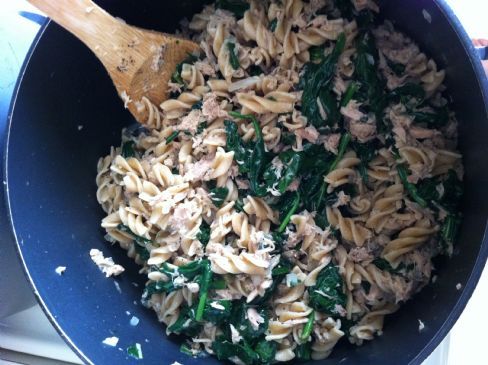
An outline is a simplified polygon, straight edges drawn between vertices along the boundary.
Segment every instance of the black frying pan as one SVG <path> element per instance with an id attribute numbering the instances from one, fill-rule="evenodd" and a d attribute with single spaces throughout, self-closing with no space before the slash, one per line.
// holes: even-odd
<path id="1" fill-rule="evenodd" d="M 132 118 L 124 109 L 105 71 L 92 54 L 77 40 L 53 23 L 45 25 L 33 46 L 14 100 L 5 156 L 6 193 L 9 216 L 15 241 L 26 272 L 40 303 L 59 332 L 85 362 L 100 364 L 122 364 L 137 361 L 126 356 L 125 348 L 136 342 L 141 343 L 146 364 L 196 363 L 217 363 L 216 359 L 192 359 L 180 353 L 177 338 L 167 338 L 154 313 L 142 307 L 139 302 L 144 278 L 137 273 L 138 269 L 120 249 L 108 246 L 99 227 L 103 214 L 95 198 L 95 179 L 97 158 L 108 153 L 110 146 L 119 144 L 121 128 L 132 123 Z M 382 13 L 418 42 L 447 72 L 446 84 L 449 89 L 460 124 L 460 148 L 464 156 L 465 173 L 464 219 L 459 240 L 453 258 L 437 260 L 438 276 L 436 283 L 427 287 L 397 313 L 387 319 L 383 336 L 361 347 L 341 344 L 323 364 L 418 364 L 427 357 L 449 331 L 465 306 L 475 287 L 488 254 L 488 242 L 484 239 L 488 208 L 488 158 L 487 81 L 470 41 L 455 17 L 443 1 L 417 1 L 399 2 L 393 1 L 385 2 Z M 199 10 L 203 1 L 112 1 L 100 1 L 107 10 L 138 26 L 171 32 L 176 29 L 178 20 Z M 89 248 L 99 248 L 128 269 L 118 280 L 105 279 L 89 258 Z M 102 346 L 101 340 L 111 336 L 120 337 L 119 349 Z M 141 319 L 137 327 L 130 326 L 127 311 Z M 54 270 L 59 264 L 68 268 L 63 276 L 57 275 Z M 425 322 L 427 328 L 419 334 L 418 318 Z M 458 283 L 462 284 L 462 290 L 455 289 Z"/>

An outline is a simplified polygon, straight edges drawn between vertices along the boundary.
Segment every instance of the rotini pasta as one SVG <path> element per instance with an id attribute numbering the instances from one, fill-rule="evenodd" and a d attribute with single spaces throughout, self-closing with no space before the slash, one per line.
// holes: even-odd
<path id="1" fill-rule="evenodd" d="M 120 245 L 148 277 L 142 300 L 166 326 L 166 332 L 186 336 L 185 351 L 196 356 L 202 351 L 239 364 L 251 365 L 326 359 L 342 338 L 359 345 L 383 333 L 383 320 L 430 281 L 433 256 L 451 253 L 461 217 L 457 207 L 462 193 L 462 157 L 456 149 L 456 120 L 443 93 L 445 73 L 416 44 L 387 21 L 380 25 L 376 13 L 380 10 L 373 0 L 330 1 L 274 0 L 234 0 L 229 8 L 225 0 L 209 5 L 183 25 L 183 32 L 201 45 L 201 54 L 190 55 L 178 66 L 168 85 L 172 97 L 157 106 L 144 97 L 139 101 L 126 100 L 148 115 L 142 127 L 123 130 L 121 145 L 97 162 L 96 198 L 107 216 L 101 222 L 107 241 Z"/>

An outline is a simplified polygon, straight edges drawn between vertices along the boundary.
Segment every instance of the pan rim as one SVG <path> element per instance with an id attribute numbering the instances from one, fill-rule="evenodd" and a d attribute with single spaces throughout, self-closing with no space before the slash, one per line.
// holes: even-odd
<path id="1" fill-rule="evenodd" d="M 31 45 L 20 71 L 14 90 L 8 113 L 8 117 L 5 137 L 3 163 L 2 168 L 6 184 L 3 185 L 5 196 L 4 203 L 6 208 L 8 223 L 10 228 L 8 233 L 14 242 L 16 251 L 24 273 L 33 291 L 35 298 L 48 319 L 61 337 L 83 362 L 87 364 L 94 364 L 84 352 L 80 350 L 63 329 L 39 293 L 25 261 L 15 227 L 11 209 L 11 202 L 9 190 L 8 168 L 10 135 L 15 112 L 15 106 L 23 79 L 33 55 L 43 35 L 52 22 L 48 18 L 38 32 Z M 421 364 L 435 349 L 450 331 L 464 310 L 478 283 L 488 258 L 488 216 L 487 221 L 477 257 L 470 274 L 455 304 L 442 325 L 431 337 L 421 350 L 409 361 L 410 365 Z M 469 60 L 477 79 L 478 85 L 484 100 L 485 114 L 488 121 L 488 80 L 469 37 L 453 11 L 445 0 L 437 0 L 433 3 L 438 7 L 456 34 L 465 51 L 465 55 Z"/>
<path id="2" fill-rule="evenodd" d="M 47 17 L 35 37 L 27 53 L 21 68 L 15 85 L 8 112 L 8 117 L 5 135 L 5 142 L 3 148 L 3 163 L 2 170 L 4 178 L 4 182 L 3 186 L 5 198 L 3 204 L 5 205 L 8 221 L 10 238 L 14 241 L 17 257 L 20 261 L 22 269 L 27 280 L 32 289 L 35 299 L 51 324 L 63 340 L 85 364 L 94 364 L 75 344 L 59 324 L 40 294 L 23 256 L 16 230 L 11 210 L 11 202 L 9 190 L 9 177 L 8 172 L 9 150 L 11 128 L 14 117 L 16 103 L 22 82 L 25 74 L 28 68 L 32 57 L 38 45 L 46 30 L 51 25 L 51 20 Z"/>

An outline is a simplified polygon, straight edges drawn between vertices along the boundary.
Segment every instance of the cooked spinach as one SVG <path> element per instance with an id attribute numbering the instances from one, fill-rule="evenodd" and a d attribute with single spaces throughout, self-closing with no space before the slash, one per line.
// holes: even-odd
<path id="1" fill-rule="evenodd" d="M 181 76 L 181 75 L 183 64 L 193 64 L 199 59 L 195 55 L 189 54 L 188 55 L 183 61 L 178 64 L 177 63 L 176 69 L 172 75 L 170 80 L 174 83 L 176 83 L 184 86 L 185 85 L 184 81 Z"/>
<path id="2" fill-rule="evenodd" d="M 245 12 L 249 9 L 249 5 L 246 1 L 242 0 L 216 0 L 215 6 L 218 8 L 230 11 L 231 12 L 238 18 L 242 18 L 243 17 Z"/>
<path id="3" fill-rule="evenodd" d="M 227 42 L 227 48 L 229 52 L 229 60 L 230 64 L 234 70 L 236 70 L 240 68 L 240 62 L 237 54 L 235 48 L 235 44 L 231 42 Z"/>
<path id="4" fill-rule="evenodd" d="M 203 106 L 203 101 L 201 100 L 192 105 L 191 110 L 201 110 Z M 200 124 L 202 124 L 201 122 Z M 199 126 L 200 128 L 200 125 Z"/>
<path id="5" fill-rule="evenodd" d="M 315 285 L 308 288 L 308 292 L 310 297 L 309 305 L 317 311 L 329 314 L 342 316 L 339 307 L 345 308 L 347 299 L 343 289 L 343 281 L 339 271 L 339 267 L 330 265 L 320 271 Z"/>
<path id="6" fill-rule="evenodd" d="M 315 320 L 315 312 L 313 309 L 312 312 L 309 314 L 308 319 L 306 323 L 303 328 L 300 338 L 303 342 L 308 341 L 313 329 L 313 325 Z"/>
<path id="7" fill-rule="evenodd" d="M 218 325 L 226 322 L 230 318 L 232 307 L 232 301 L 228 300 L 210 300 L 206 303 L 203 315 L 203 320 L 213 323 Z"/>
<path id="8" fill-rule="evenodd" d="M 329 173 L 335 169 L 340 161 L 343 157 L 348 146 L 351 140 L 351 135 L 348 133 L 346 133 L 341 136 L 341 138 L 338 149 L 338 153 L 337 155 L 328 168 L 327 173 Z M 324 201 L 328 185 L 327 182 L 323 181 L 322 184 L 316 196 L 315 195 L 316 200 L 313 204 L 313 207 L 316 208 L 315 210 L 319 211 Z M 322 179 L 323 180 L 323 176 Z"/>
<path id="9" fill-rule="evenodd" d="M 216 207 L 221 208 L 229 192 L 228 188 L 226 187 L 219 187 L 211 190 L 209 195 L 212 201 Z"/>
<path id="10" fill-rule="evenodd" d="M 146 247 L 143 247 L 139 245 L 134 245 L 135 250 L 136 252 L 139 256 L 141 260 L 145 261 L 149 260 L 150 256 L 150 254 Z"/>
<path id="11" fill-rule="evenodd" d="M 269 341 L 263 340 L 265 341 L 259 341 L 254 349 L 260 361 L 260 363 L 265 364 L 270 364 L 274 362 L 277 349 L 277 343 L 274 341 Z"/>
<path id="12" fill-rule="evenodd" d="M 357 156 L 361 161 L 358 167 L 359 172 L 364 182 L 367 183 L 368 181 L 368 177 L 367 168 L 369 164 L 377 154 L 378 146 L 377 139 L 363 143 L 358 142 L 360 141 L 353 141 L 351 144 L 352 149 L 356 152 Z"/>
<path id="13" fill-rule="evenodd" d="M 442 226 L 440 235 L 441 239 L 441 243 L 444 253 L 451 255 L 452 251 L 452 247 L 458 234 L 459 229 L 461 224 L 461 214 L 454 214 L 450 213 L 445 219 Z"/>
<path id="14" fill-rule="evenodd" d="M 263 72 L 263 71 L 260 66 L 255 65 L 251 65 L 247 70 L 250 76 L 260 76 Z"/>
<path id="15" fill-rule="evenodd" d="M 244 339 L 249 342 L 253 342 L 265 333 L 268 328 L 269 318 L 268 312 L 266 308 L 247 304 L 244 299 L 233 301 L 232 311 L 230 317 L 230 321 Z M 263 323 L 259 323 L 258 328 L 254 328 L 249 319 L 248 318 L 248 311 L 251 307 L 256 310 L 259 316 L 263 318 Z"/>
<path id="16" fill-rule="evenodd" d="M 183 334 L 190 337 L 194 337 L 198 335 L 202 329 L 202 325 L 195 320 L 194 315 L 194 309 L 184 306 L 180 311 L 179 315 L 175 323 L 174 323 L 168 327 L 169 331 L 179 334 Z"/>
<path id="17" fill-rule="evenodd" d="M 279 19 L 275 18 L 271 20 L 269 24 L 269 31 L 270 29 L 272 33 L 273 32 L 275 31 L 277 26 L 278 20 Z"/>
<path id="18" fill-rule="evenodd" d="M 244 363 L 244 364 L 249 365 L 259 364 L 259 355 L 244 341 L 242 345 L 238 343 L 234 344 L 223 337 L 220 337 L 215 340 L 212 345 L 212 349 L 219 360 L 227 360 L 231 358 L 236 357 Z"/>
<path id="19" fill-rule="evenodd" d="M 341 103 L 341 107 L 346 107 L 348 104 L 353 98 L 358 89 L 358 85 L 356 82 L 352 81 L 351 81 L 348 86 L 342 98 Z"/>
<path id="20" fill-rule="evenodd" d="M 323 46 L 313 46 L 308 49 L 310 56 L 310 61 L 315 63 L 323 61 L 325 57 L 324 48 Z"/>
<path id="21" fill-rule="evenodd" d="M 408 174 L 406 165 L 402 163 L 397 165 L 397 169 L 398 175 L 408 193 L 411 198 L 423 208 L 427 207 L 427 201 L 419 194 L 416 186 L 410 182 L 408 180 Z"/>
<path id="22" fill-rule="evenodd" d="M 403 275 L 405 271 L 409 271 L 413 269 L 413 264 L 409 265 L 406 265 L 402 262 L 400 262 L 396 268 L 393 268 L 389 262 L 385 259 L 378 257 L 374 259 L 372 263 L 379 269 L 383 271 L 386 271 L 392 274 L 397 275 Z"/>
<path id="23" fill-rule="evenodd" d="M 209 286 L 212 279 L 212 274 L 210 262 L 207 260 L 201 260 L 201 277 L 199 281 L 199 299 L 195 317 L 196 320 L 199 321 L 201 320 L 203 315 L 207 299 Z"/>
<path id="24" fill-rule="evenodd" d="M 254 147 L 251 151 L 247 152 L 248 160 L 248 171 L 249 175 L 250 189 L 254 194 L 256 196 L 264 196 L 267 192 L 267 187 L 260 184 L 260 180 L 263 170 L 266 165 L 269 158 L 265 150 L 264 141 L 258 120 L 252 115 L 245 115 L 235 112 L 229 112 L 229 115 L 237 119 L 246 119 L 252 122 L 255 132 L 256 139 L 255 140 Z"/>
<path id="25" fill-rule="evenodd" d="M 300 79 L 299 86 L 303 91 L 302 96 L 302 112 L 310 124 L 316 127 L 324 126 L 327 123 L 322 118 L 317 101 L 319 97 L 325 98 L 324 102 L 333 110 L 337 109 L 337 104 L 335 109 L 332 107 L 331 98 L 328 94 L 332 87 L 332 82 L 338 60 L 345 46 L 345 35 L 341 34 L 338 38 L 335 47 L 331 54 L 326 57 L 319 64 L 311 63 L 307 63 L 304 68 L 304 71 Z"/>
<path id="26" fill-rule="evenodd" d="M 205 247 L 208 243 L 210 238 L 210 226 L 204 221 L 202 221 L 199 231 L 196 236 L 197 240 L 199 240 L 201 244 Z"/>
<path id="27" fill-rule="evenodd" d="M 406 66 L 400 63 L 396 63 L 386 58 L 386 61 L 388 66 L 393 72 L 396 76 L 401 76 L 404 74 L 406 67 Z"/>
<path id="28" fill-rule="evenodd" d="M 293 153 L 289 160 L 285 170 L 284 169 L 283 175 L 278 184 L 278 190 L 282 195 L 288 187 L 297 176 L 302 160 L 302 154 L 298 153 Z"/>
<path id="29" fill-rule="evenodd" d="M 234 159 L 236 162 L 241 173 L 248 173 L 250 170 L 250 158 L 253 148 L 252 144 L 247 143 L 243 141 L 238 132 L 237 124 L 229 120 L 225 120 L 224 124 L 226 132 L 226 146 L 227 150 L 234 152 Z"/>
<path id="30" fill-rule="evenodd" d="M 415 123 L 422 123 L 427 125 L 427 127 L 439 129 L 445 126 L 449 120 L 449 110 L 447 106 L 441 107 L 431 107 L 432 112 L 425 111 L 415 110 L 410 111 L 409 113 L 414 119 Z"/>
<path id="31" fill-rule="evenodd" d="M 131 140 L 124 142 L 121 149 L 121 153 L 122 157 L 127 158 L 136 156 L 135 147 L 135 142 Z"/>
<path id="32" fill-rule="evenodd" d="M 151 240 L 141 236 L 137 235 L 127 226 L 123 224 L 119 224 L 117 227 L 118 230 L 125 233 L 129 234 L 134 240 L 137 244 L 143 247 L 144 247 L 148 244 L 152 244 Z"/>
<path id="33" fill-rule="evenodd" d="M 299 206 L 300 202 L 300 194 L 299 192 L 295 192 L 291 207 L 282 220 L 282 221 L 277 231 L 281 233 L 285 231 L 286 227 L 290 221 L 291 220 L 291 216 L 296 212 Z"/>
<path id="34" fill-rule="evenodd" d="M 300 344 L 296 347 L 294 351 L 296 356 L 296 359 L 301 362 L 310 361 L 311 359 L 311 351 L 312 353 L 311 346 L 311 342 L 305 342 L 307 343 Z"/>
<path id="35" fill-rule="evenodd" d="M 418 103 L 422 102 L 425 97 L 425 91 L 421 85 L 413 83 L 407 83 L 398 87 L 391 92 L 389 96 L 390 100 L 394 102 L 400 102 L 406 105 L 412 98 L 417 100 Z"/>
<path id="36" fill-rule="evenodd" d="M 168 144 L 172 142 L 178 137 L 179 133 L 179 131 L 173 131 L 171 135 L 166 138 L 166 144 Z"/>

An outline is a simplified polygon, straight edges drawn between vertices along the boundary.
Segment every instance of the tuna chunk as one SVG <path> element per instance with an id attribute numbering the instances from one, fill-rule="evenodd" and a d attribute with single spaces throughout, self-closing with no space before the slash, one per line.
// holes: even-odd
<path id="1" fill-rule="evenodd" d="M 363 143 L 375 138 L 376 134 L 376 124 L 374 123 L 357 121 L 351 120 L 349 123 L 349 130 L 352 136 L 357 138 L 358 141 Z"/>
<path id="2" fill-rule="evenodd" d="M 309 126 L 309 127 L 297 129 L 295 132 L 295 135 L 310 142 L 311 143 L 316 143 L 320 134 L 314 126 Z"/>
<path id="3" fill-rule="evenodd" d="M 202 112 L 201 110 L 194 109 L 196 110 L 192 110 L 189 114 L 182 118 L 181 123 L 179 123 L 176 127 L 177 130 L 181 130 L 188 131 L 193 134 L 197 131 L 198 125 L 203 121 L 203 117 Z"/>
<path id="4" fill-rule="evenodd" d="M 205 95 L 203 99 L 202 112 L 203 116 L 208 118 L 209 123 L 210 122 L 217 118 L 224 117 L 228 116 L 227 112 L 223 109 L 221 107 L 217 100 L 217 95 L 214 93 L 210 93 Z"/>

